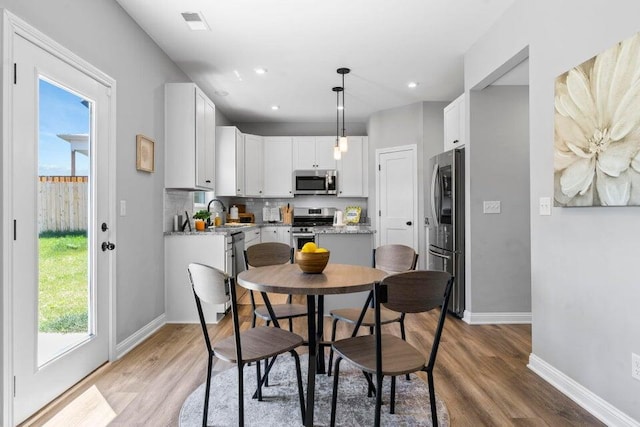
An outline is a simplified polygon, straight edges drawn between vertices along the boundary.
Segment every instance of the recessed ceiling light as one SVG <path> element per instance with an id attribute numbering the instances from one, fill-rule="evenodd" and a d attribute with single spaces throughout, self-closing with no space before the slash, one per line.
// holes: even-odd
<path id="1" fill-rule="evenodd" d="M 200 12 L 185 12 L 181 14 L 183 18 L 191 30 L 196 31 L 210 30 L 210 28 L 204 19 L 204 18 Z"/>
<path id="2" fill-rule="evenodd" d="M 274 105 L 270 108 L 273 110 L 278 110 L 281 108 L 277 105 Z"/>
<path id="3" fill-rule="evenodd" d="M 256 74 L 261 75 L 262 75 L 266 74 L 268 70 L 264 68 L 255 68 L 254 70 Z"/>
<path id="4" fill-rule="evenodd" d="M 420 84 L 417 82 L 410 82 L 406 85 L 410 88 L 415 88 Z"/>

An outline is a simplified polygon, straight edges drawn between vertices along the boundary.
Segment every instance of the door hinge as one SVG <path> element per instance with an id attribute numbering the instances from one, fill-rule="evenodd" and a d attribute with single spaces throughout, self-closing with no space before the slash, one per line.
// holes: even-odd
<path id="1" fill-rule="evenodd" d="M 379 210 L 379 216 L 381 216 L 381 210 Z"/>
<path id="2" fill-rule="evenodd" d="M 381 166 L 379 163 L 378 168 L 378 170 L 381 171 Z"/>
<path id="3" fill-rule="evenodd" d="M 13 227 L 14 241 L 17 240 L 17 220 L 14 219 L 13 223 Z"/>
<path id="4" fill-rule="evenodd" d="M 13 396 L 15 399 L 16 395 L 16 376 L 13 376 Z"/>
<path id="5" fill-rule="evenodd" d="M 17 84 L 17 63 L 14 63 L 14 85 Z"/>

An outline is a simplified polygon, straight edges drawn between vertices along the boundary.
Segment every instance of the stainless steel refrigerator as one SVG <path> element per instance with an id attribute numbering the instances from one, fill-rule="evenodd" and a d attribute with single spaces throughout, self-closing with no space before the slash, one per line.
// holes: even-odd
<path id="1" fill-rule="evenodd" d="M 465 197 L 464 180 L 464 148 L 447 151 L 430 159 L 428 170 L 429 181 L 427 187 L 429 193 L 426 199 L 426 210 L 427 214 L 426 223 L 428 227 L 428 269 L 439 270 L 447 271 L 455 277 L 454 285 L 449 305 L 449 310 L 458 317 L 462 317 L 465 309 L 465 210 L 464 201 Z"/>

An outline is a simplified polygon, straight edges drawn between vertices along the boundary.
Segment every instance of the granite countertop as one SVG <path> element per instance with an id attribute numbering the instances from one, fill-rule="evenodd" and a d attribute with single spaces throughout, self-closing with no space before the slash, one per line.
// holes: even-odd
<path id="1" fill-rule="evenodd" d="M 370 225 L 363 225 L 357 224 L 355 225 L 333 226 L 326 226 L 314 227 L 315 232 L 318 234 L 372 234 L 376 231 L 372 229 Z"/>
<path id="2" fill-rule="evenodd" d="M 233 226 L 225 225 L 218 227 L 212 227 L 205 230 L 207 231 L 197 231 L 193 228 L 192 231 L 168 231 L 164 232 L 164 236 L 177 235 L 228 235 L 237 232 L 244 232 L 259 228 L 266 226 L 286 226 L 290 228 L 291 224 L 275 223 L 274 224 L 268 223 L 253 223 L 251 224 Z"/>

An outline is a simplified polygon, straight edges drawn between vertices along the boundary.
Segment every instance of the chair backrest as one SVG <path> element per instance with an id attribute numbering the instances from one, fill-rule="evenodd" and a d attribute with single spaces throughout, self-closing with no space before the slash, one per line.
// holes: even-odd
<path id="1" fill-rule="evenodd" d="M 289 263 L 293 262 L 293 248 L 284 243 L 274 242 L 267 242 L 252 245 L 244 251 L 245 259 L 245 266 L 248 270 L 250 267 L 259 267 Z"/>
<path id="2" fill-rule="evenodd" d="M 188 273 L 192 287 L 200 321 L 206 345 L 209 353 L 212 353 L 212 346 L 208 332 L 205 318 L 202 306 L 202 302 L 209 304 L 224 304 L 229 298 L 224 290 L 228 287 L 230 292 L 231 308 L 236 346 L 237 358 L 238 362 L 242 360 L 242 353 L 240 345 L 240 334 L 235 287 L 225 273 L 213 267 L 207 265 L 196 263 L 191 263 L 188 267 Z"/>
<path id="3" fill-rule="evenodd" d="M 429 311 L 439 306 L 443 303 L 443 299 L 447 294 L 453 279 L 449 273 L 442 271 L 415 270 L 407 272 L 393 274 L 388 276 L 383 279 L 380 285 L 381 289 L 381 302 L 383 306 L 392 310 L 405 313 L 417 313 Z"/>
<path id="4" fill-rule="evenodd" d="M 385 277 L 382 281 L 375 284 L 375 315 L 376 323 L 375 327 L 376 341 L 376 367 L 378 372 L 382 371 L 381 352 L 381 320 L 380 307 L 384 306 L 392 310 L 404 313 L 413 313 L 426 312 L 441 306 L 441 311 L 435 332 L 427 367 L 428 371 L 433 369 L 446 316 L 448 305 L 454 282 L 454 277 L 447 272 L 418 270 L 394 274 Z"/>
<path id="5" fill-rule="evenodd" d="M 418 255 L 413 248 L 405 245 L 395 244 L 389 244 L 387 245 L 383 245 L 373 250 L 373 267 L 383 270 L 389 273 L 395 273 L 413 270 L 416 268 Z"/>

